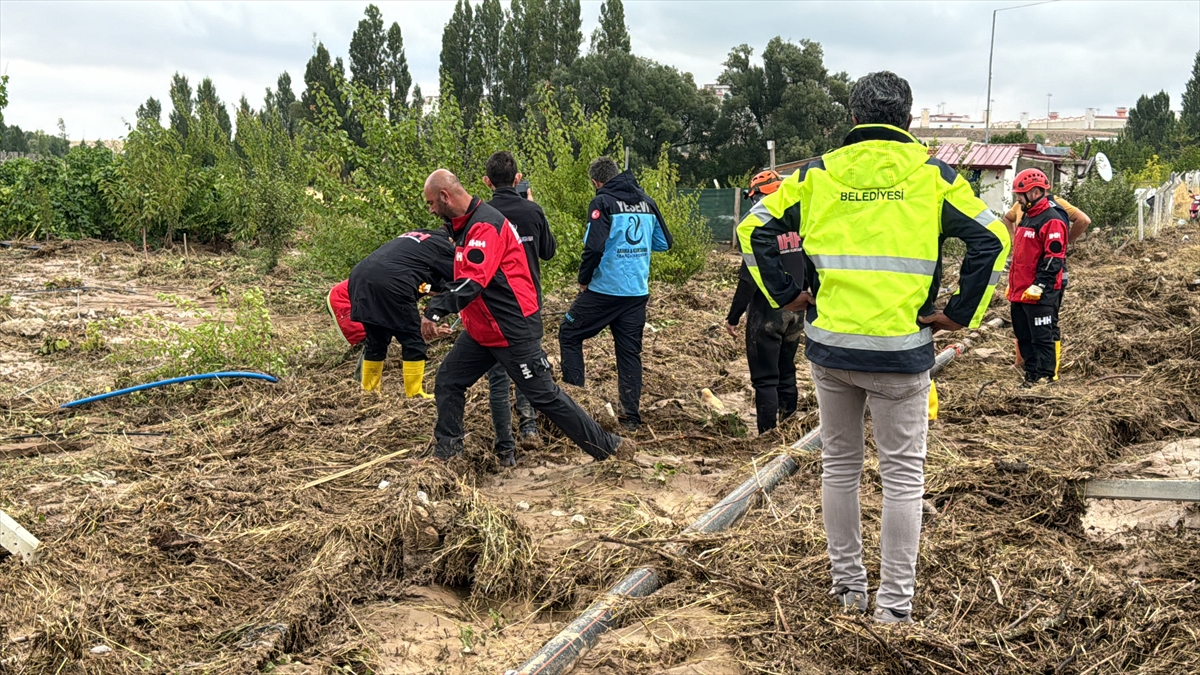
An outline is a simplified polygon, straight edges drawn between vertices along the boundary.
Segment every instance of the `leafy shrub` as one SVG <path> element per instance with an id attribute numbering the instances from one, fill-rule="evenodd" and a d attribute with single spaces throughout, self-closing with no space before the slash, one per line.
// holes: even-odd
<path id="1" fill-rule="evenodd" d="M 156 337 L 138 338 L 119 354 L 124 360 L 163 361 L 162 365 L 154 369 L 149 377 L 153 379 L 182 376 L 238 368 L 258 370 L 279 375 L 285 373 L 288 354 L 274 342 L 272 324 L 262 291 L 255 289 L 246 292 L 234 306 L 223 296 L 224 309 L 233 310 L 232 321 L 226 321 L 219 315 L 200 309 L 194 302 L 167 295 L 159 295 L 160 299 L 174 302 L 178 307 L 191 310 L 200 321 L 198 325 L 189 327 L 167 322 L 155 317 L 143 320 L 148 328 L 158 333 Z"/>
<path id="2" fill-rule="evenodd" d="M 0 162 L 0 236 L 7 238 L 53 236 L 62 238 L 111 237 L 115 229 L 115 220 L 101 191 L 101 184 L 111 175 L 114 154 L 104 146 L 90 147 L 82 144 L 67 152 L 65 158 L 47 156 L 36 160 L 24 158 Z"/>
<path id="3" fill-rule="evenodd" d="M 651 279 L 681 284 L 703 268 L 712 244 L 711 233 L 700 214 L 698 206 L 699 194 L 684 196 L 677 191 L 679 177 L 677 168 L 669 160 L 667 149 L 664 145 L 656 166 L 639 172 L 639 182 L 643 188 L 656 202 L 673 236 L 673 246 L 669 251 L 653 254 L 653 263 L 651 267 Z"/>
<path id="4" fill-rule="evenodd" d="M 1102 227 L 1110 227 L 1122 232 L 1136 223 L 1136 206 L 1133 188 L 1123 174 L 1117 172 L 1109 183 L 1094 177 L 1070 185 L 1067 190 L 1066 198 L 1090 216 L 1095 226 Z"/>

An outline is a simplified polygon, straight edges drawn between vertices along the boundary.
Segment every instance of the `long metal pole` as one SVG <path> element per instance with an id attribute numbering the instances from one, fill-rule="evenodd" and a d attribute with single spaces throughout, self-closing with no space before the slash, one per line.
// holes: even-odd
<path id="1" fill-rule="evenodd" d="M 996 18 L 998 10 L 993 10 L 993 16 L 991 34 L 991 45 L 989 51 L 988 83 L 987 92 L 987 101 L 985 125 L 985 144 L 990 143 L 991 104 L 992 78 L 992 73 L 994 53 L 994 43 L 996 23 Z"/>

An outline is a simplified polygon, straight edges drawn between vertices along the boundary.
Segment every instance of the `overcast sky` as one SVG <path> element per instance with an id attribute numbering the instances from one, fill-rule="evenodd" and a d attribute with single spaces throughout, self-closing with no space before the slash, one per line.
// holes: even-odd
<path id="1" fill-rule="evenodd" d="M 117 138 L 125 133 L 124 122 L 149 95 L 165 101 L 171 73 L 181 71 L 194 83 L 212 76 L 219 94 L 232 107 L 244 93 L 255 107 L 281 71 L 290 71 L 298 94 L 314 37 L 343 58 L 366 2 L 151 3 L 147 2 L 36 2 L 0 1 L 0 68 L 10 76 L 6 123 L 52 131 L 61 117 L 72 139 Z M 981 117 L 986 104 L 988 50 L 992 10 L 1024 2 L 841 2 L 657 0 L 625 0 L 626 14 L 634 52 L 692 73 L 698 85 L 715 81 L 731 46 L 749 43 L 758 55 L 772 36 L 821 42 L 830 71 L 846 70 L 852 77 L 887 68 L 909 79 L 915 92 L 914 115 L 922 106 Z M 1139 95 L 1166 89 L 1176 110 L 1200 42 L 1200 0 L 1121 1 L 1063 0 L 998 13 L 994 75 L 995 120 L 1014 119 L 1022 112 L 1044 117 L 1047 105 L 1064 115 L 1081 115 L 1088 106 L 1110 115 L 1117 106 L 1132 106 Z M 450 0 L 377 1 L 387 24 L 397 20 L 403 29 L 411 71 L 426 93 L 435 92 L 441 32 L 454 7 Z M 600 2 L 582 2 L 585 42 L 596 24 Z"/>

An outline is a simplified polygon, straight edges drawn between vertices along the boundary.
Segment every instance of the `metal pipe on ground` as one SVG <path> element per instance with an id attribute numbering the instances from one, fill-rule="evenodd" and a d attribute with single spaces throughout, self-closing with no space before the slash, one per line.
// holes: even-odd
<path id="1" fill-rule="evenodd" d="M 559 675 L 571 667 L 582 654 L 597 643 L 601 635 L 612 627 L 624 606 L 634 599 L 650 595 L 661 587 L 661 581 L 653 567 L 641 567 L 632 572 L 606 592 L 519 668 L 506 671 L 504 675 Z M 759 493 L 765 496 L 786 478 L 796 472 L 799 464 L 788 454 L 782 454 L 769 462 L 700 517 L 682 532 L 707 534 L 724 530 L 746 513 L 754 504 Z M 968 339 L 944 350 L 936 356 L 931 375 L 937 373 L 972 344 Z M 821 448 L 820 427 L 818 426 L 788 448 L 794 451 L 813 451 Z M 668 553 L 681 553 L 684 548 L 679 542 L 663 547 Z M 986 324 L 992 328 L 1003 324 L 1003 319 L 994 319 Z"/>

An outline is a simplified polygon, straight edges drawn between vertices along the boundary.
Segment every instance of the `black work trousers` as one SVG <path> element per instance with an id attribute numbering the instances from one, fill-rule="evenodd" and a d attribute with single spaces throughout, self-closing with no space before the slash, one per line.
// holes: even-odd
<path id="1" fill-rule="evenodd" d="M 1056 300 L 1053 304 L 1043 304 L 1011 303 L 1011 313 L 1013 328 L 1021 355 L 1024 360 L 1025 381 L 1034 382 L 1044 378 L 1052 380 L 1055 376 L 1057 359 L 1055 345 L 1058 334 L 1058 309 Z"/>
<path id="2" fill-rule="evenodd" d="M 484 347 L 463 331 L 438 369 L 435 386 L 435 395 L 438 417 L 434 432 L 436 443 L 435 456 L 444 459 L 460 453 L 463 447 L 463 425 L 466 391 L 498 362 L 536 410 L 541 412 L 583 450 L 597 460 L 605 459 L 614 453 L 621 439 L 607 432 L 560 388 L 552 380 L 549 362 L 538 340 L 504 347 Z"/>
<path id="3" fill-rule="evenodd" d="M 495 434 L 494 449 L 498 454 L 515 450 L 515 443 L 512 426 L 512 411 L 510 405 L 510 391 L 511 379 L 502 364 L 498 363 L 488 371 L 489 389 L 489 401 Z M 522 434 L 537 434 L 537 424 L 536 411 L 526 396 L 518 389 L 516 393 L 516 407 L 519 417 L 519 429 Z"/>
<path id="4" fill-rule="evenodd" d="M 562 321 L 559 334 L 561 365 L 563 381 L 576 386 L 585 386 L 585 370 L 582 342 L 595 336 L 607 327 L 611 329 L 615 350 L 622 423 L 627 426 L 640 425 L 640 400 L 642 389 L 642 366 L 641 357 L 648 296 L 627 297 L 606 295 L 585 290 L 575 300 Z"/>
<path id="5" fill-rule="evenodd" d="M 370 361 L 386 361 L 388 348 L 393 337 L 402 345 L 402 360 L 407 361 L 425 361 L 427 352 L 427 346 L 420 332 L 420 316 L 414 304 L 410 315 L 405 317 L 410 320 L 401 330 L 368 323 L 363 324 L 365 332 L 364 359 Z"/>
<path id="6" fill-rule="evenodd" d="M 752 386 L 754 387 L 758 433 L 762 434 L 776 427 L 777 422 L 795 413 L 798 403 L 795 359 L 803 334 L 803 320 L 800 314 L 771 307 L 763 293 L 755 292 L 747 307 L 746 348 Z"/>

